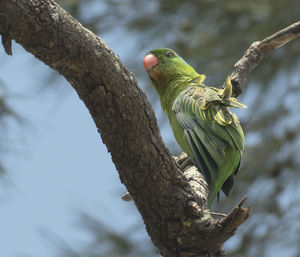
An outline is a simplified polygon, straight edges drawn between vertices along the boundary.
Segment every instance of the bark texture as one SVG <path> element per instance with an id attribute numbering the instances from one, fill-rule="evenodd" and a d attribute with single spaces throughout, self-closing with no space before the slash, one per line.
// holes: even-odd
<path id="1" fill-rule="evenodd" d="M 236 97 L 242 93 L 245 82 L 249 74 L 257 65 L 261 63 L 266 56 L 273 50 L 282 46 L 292 40 L 300 36 L 300 21 L 299 21 L 283 29 L 260 41 L 253 42 L 250 46 L 246 51 L 242 58 L 236 62 L 234 66 L 235 70 L 230 76 L 233 87 L 233 96 Z M 223 86 L 225 86 L 225 82 Z"/>
<path id="2" fill-rule="evenodd" d="M 91 115 L 119 173 L 121 181 L 125 184 L 145 222 L 146 228 L 153 242 L 160 250 L 163 256 L 168 257 L 180 256 L 185 257 L 216 256 L 225 256 L 222 245 L 248 217 L 250 210 L 240 207 L 245 199 L 226 217 L 221 220 L 213 219 L 206 208 L 207 194 L 207 185 L 200 173 L 192 166 L 187 167 L 184 172 L 180 170 L 162 141 L 154 113 L 147 99 L 138 86 L 136 80 L 130 71 L 121 63 L 119 59 L 100 38 L 85 28 L 52 0 L 0 0 L 0 32 L 5 50 L 7 54 L 12 54 L 11 43 L 12 39 L 23 46 L 25 50 L 31 53 L 47 65 L 56 70 L 68 80 L 88 109 Z"/>

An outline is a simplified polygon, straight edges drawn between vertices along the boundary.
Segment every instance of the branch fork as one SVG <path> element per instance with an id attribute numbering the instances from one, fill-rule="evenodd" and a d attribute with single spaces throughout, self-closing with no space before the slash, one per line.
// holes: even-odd
<path id="1" fill-rule="evenodd" d="M 0 0 L 0 33 L 2 37 L 2 43 L 7 54 L 11 55 L 11 39 L 22 45 L 24 49 L 61 74 L 68 80 L 88 109 L 119 173 L 121 181 L 125 184 L 142 216 L 149 235 L 164 257 L 218 257 L 225 256 L 222 246 L 225 241 L 232 236 L 238 227 L 248 218 L 250 209 L 241 207 L 247 198 L 242 199 L 236 207 L 222 219 L 213 219 L 206 207 L 208 191 L 206 183 L 200 172 L 192 165 L 187 165 L 183 171 L 179 169 L 168 150 L 163 143 L 159 131 L 154 113 L 145 95 L 140 89 L 133 75 L 101 39 L 85 28 L 52 0 Z M 248 75 L 263 59 L 268 52 L 299 36 L 300 21 L 260 42 L 253 43 L 243 57 L 235 64 L 235 70 L 231 76 L 233 87 L 233 93 L 236 97 L 242 92 L 243 86 Z"/>

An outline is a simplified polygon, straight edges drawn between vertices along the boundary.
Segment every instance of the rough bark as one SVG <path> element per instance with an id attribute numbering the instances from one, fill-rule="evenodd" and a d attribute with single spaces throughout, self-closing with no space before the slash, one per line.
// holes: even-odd
<path id="1" fill-rule="evenodd" d="M 299 21 L 283 29 L 260 41 L 253 42 L 250 46 L 245 52 L 242 58 L 236 62 L 234 66 L 235 70 L 230 76 L 233 87 L 233 96 L 237 97 L 242 93 L 245 82 L 249 74 L 258 64 L 262 62 L 265 57 L 273 50 L 282 46 L 288 42 L 300 36 L 300 21 Z"/>
<path id="2" fill-rule="evenodd" d="M 23 46 L 25 50 L 29 52 L 65 77 L 77 92 L 80 98 L 85 104 L 91 115 L 119 173 L 121 181 L 125 184 L 145 222 L 146 228 L 153 242 L 160 250 L 163 256 L 168 257 L 180 256 L 185 257 L 198 256 L 225 256 L 222 246 L 225 241 L 233 235 L 238 226 L 246 220 L 250 211 L 241 207 L 245 199 L 227 216 L 220 220 L 213 219 L 206 208 L 207 194 L 207 185 L 200 173 L 192 165 L 183 172 L 177 166 L 161 138 L 154 113 L 147 99 L 138 86 L 136 80 L 130 71 L 121 63 L 119 59 L 100 38 L 85 28 L 52 0 L 0 0 L 0 32 L 6 53 L 11 54 L 11 43 L 12 39 Z"/>

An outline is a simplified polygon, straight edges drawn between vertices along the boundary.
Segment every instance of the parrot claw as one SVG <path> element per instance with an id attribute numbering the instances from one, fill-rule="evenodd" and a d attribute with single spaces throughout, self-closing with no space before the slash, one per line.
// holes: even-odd
<path id="1" fill-rule="evenodd" d="M 192 158 L 187 155 L 187 154 L 183 152 L 178 156 L 173 156 L 174 159 L 178 167 L 182 170 L 183 170 L 188 166 L 192 164 L 192 165 L 196 165 L 195 164 Z"/>
<path id="2" fill-rule="evenodd" d="M 189 157 L 187 157 L 180 165 L 180 169 L 183 170 L 185 170 L 186 167 L 191 166 L 191 165 L 196 166 L 194 161 L 193 158 Z"/>

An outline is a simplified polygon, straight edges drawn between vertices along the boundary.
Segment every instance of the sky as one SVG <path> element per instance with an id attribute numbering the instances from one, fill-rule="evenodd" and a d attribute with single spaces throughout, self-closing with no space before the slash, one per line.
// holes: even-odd
<path id="1" fill-rule="evenodd" d="M 6 56 L 3 49 L 0 45 L 0 83 L 4 85 L 12 95 L 8 98 L 10 105 L 22 116 L 26 119 L 26 126 L 21 126 L 13 123 L 9 131 L 0 131 L 11 139 L 7 142 L 9 151 L 4 162 L 8 173 L 0 182 L 0 257 L 57 257 L 58 246 L 50 240 L 53 236 L 62 240 L 69 245 L 79 248 L 92 240 L 91 236 L 79 223 L 79 214 L 83 211 L 93 215 L 113 229 L 124 231 L 137 224 L 143 224 L 134 204 L 122 201 L 120 196 L 127 191 L 118 178 L 118 174 L 90 116 L 86 108 L 70 85 L 62 78 L 51 82 L 48 89 L 41 90 L 48 82 L 47 74 L 51 72 L 50 68 L 46 66 L 24 50 L 21 46 L 13 43 L 13 57 Z M 136 46 L 129 37 L 115 31 L 103 38 L 112 50 L 120 56 L 121 60 L 125 60 Z M 164 126 L 161 132 L 165 142 L 175 142 L 168 126 Z M 160 104 L 156 102 L 154 108 L 161 118 Z M 235 245 L 239 243 L 236 236 L 229 243 Z M 254 138 L 247 135 L 247 143 L 254 142 Z M 142 56 L 135 56 L 137 62 L 141 64 Z M 246 104 L 251 108 L 249 92 Z M 246 114 L 241 110 L 239 117 Z"/>
<path id="2" fill-rule="evenodd" d="M 10 152 L 6 155 L 5 162 L 7 172 L 0 194 L 0 257 L 17 257 L 21 256 L 44 257 L 57 256 L 56 245 L 50 242 L 45 235 L 52 234 L 63 240 L 69 245 L 82 246 L 91 239 L 89 234 L 79 226 L 79 212 L 84 211 L 97 217 L 111 227 L 123 230 L 141 221 L 133 203 L 123 202 L 120 197 L 127 191 L 120 181 L 116 170 L 106 149 L 86 108 L 77 95 L 75 91 L 52 85 L 54 89 L 39 90 L 41 85 L 46 83 L 50 69 L 24 50 L 20 45 L 13 44 L 13 57 L 5 55 L 1 48 L 0 79 L 12 94 L 8 103 L 27 120 L 25 127 L 15 124 L 6 132 L 10 140 Z M 56 83 L 63 83 L 70 87 L 62 78 Z"/>

